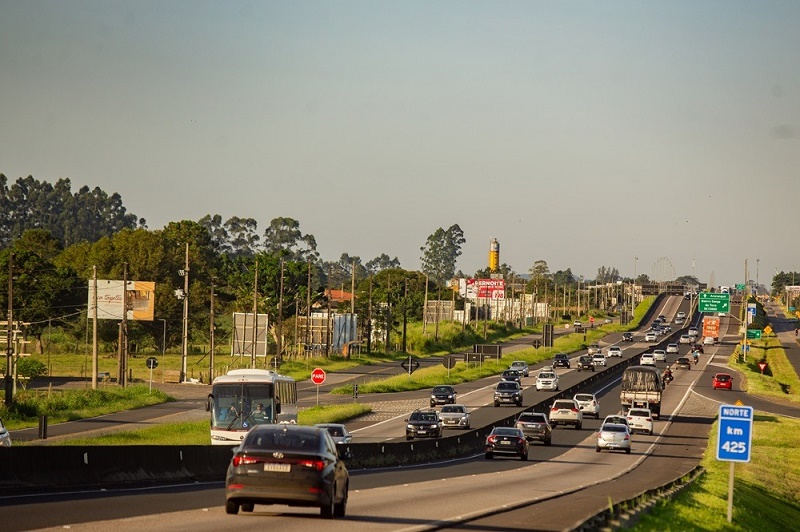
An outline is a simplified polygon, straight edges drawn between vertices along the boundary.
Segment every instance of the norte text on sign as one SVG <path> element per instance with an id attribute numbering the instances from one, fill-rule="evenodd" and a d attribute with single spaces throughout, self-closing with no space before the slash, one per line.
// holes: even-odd
<path id="1" fill-rule="evenodd" d="M 326 372 L 321 368 L 318 367 L 311 371 L 311 379 L 314 384 L 319 385 L 323 384 L 326 379 Z"/>

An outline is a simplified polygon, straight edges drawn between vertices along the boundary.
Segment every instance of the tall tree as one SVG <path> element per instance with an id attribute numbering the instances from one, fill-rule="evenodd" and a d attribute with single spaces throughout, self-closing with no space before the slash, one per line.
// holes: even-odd
<path id="1" fill-rule="evenodd" d="M 369 274 L 376 274 L 381 271 L 387 269 L 400 268 L 400 262 L 397 257 L 391 258 L 384 253 L 379 256 L 367 262 L 365 266 L 366 269 Z"/>
<path id="2" fill-rule="evenodd" d="M 299 221 L 286 217 L 280 217 L 272 220 L 269 227 L 264 232 L 264 250 L 269 254 L 278 254 L 287 259 L 301 261 L 311 260 L 316 261 L 319 255 L 316 249 L 316 241 L 313 235 L 301 233 Z"/>
<path id="3" fill-rule="evenodd" d="M 601 266 L 598 270 L 597 274 L 596 281 L 601 284 L 605 284 L 612 283 L 620 279 L 619 272 L 617 268 Z"/>
<path id="4" fill-rule="evenodd" d="M 419 249 L 424 253 L 421 259 L 422 271 L 426 273 L 435 281 L 440 284 L 453 277 L 455 272 L 456 262 L 462 252 L 461 247 L 466 241 L 462 229 L 455 223 L 446 230 L 440 227 L 428 237 L 425 245 Z"/>

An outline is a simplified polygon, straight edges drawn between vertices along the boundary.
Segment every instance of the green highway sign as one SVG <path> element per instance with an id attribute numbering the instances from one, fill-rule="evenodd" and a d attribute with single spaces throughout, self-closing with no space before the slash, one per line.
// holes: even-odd
<path id="1" fill-rule="evenodd" d="M 726 293 L 699 292 L 698 297 L 698 312 L 730 312 L 730 295 Z"/>
<path id="2" fill-rule="evenodd" d="M 760 339 L 762 334 L 762 331 L 757 329 L 747 329 L 746 338 L 751 339 Z"/>
<path id="3" fill-rule="evenodd" d="M 745 284 L 736 284 L 735 287 L 736 290 L 744 290 L 745 288 Z"/>

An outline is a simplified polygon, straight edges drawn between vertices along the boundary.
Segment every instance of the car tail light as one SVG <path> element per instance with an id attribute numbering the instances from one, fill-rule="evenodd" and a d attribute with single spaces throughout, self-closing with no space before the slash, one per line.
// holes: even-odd
<path id="1" fill-rule="evenodd" d="M 494 436 L 489 436 L 487 440 L 489 443 L 494 444 L 496 441 L 496 437 Z"/>
<path id="2" fill-rule="evenodd" d="M 571 407 L 571 411 L 574 412 L 578 412 L 578 409 L 573 407 L 572 409 Z"/>
<path id="3" fill-rule="evenodd" d="M 321 460 L 300 460 L 296 463 L 299 465 L 317 471 L 322 471 L 325 467 L 325 461 Z"/>
<path id="4" fill-rule="evenodd" d="M 627 433 L 624 438 L 624 440 L 629 440 L 630 438 L 630 437 Z"/>
<path id="5" fill-rule="evenodd" d="M 652 422 L 652 418 L 647 418 L 646 421 L 651 422 Z"/>
<path id="6" fill-rule="evenodd" d="M 558 408 L 553 407 L 552 409 L 551 407 L 551 412 L 557 412 L 558 410 Z"/>
<path id="7" fill-rule="evenodd" d="M 239 454 L 234 456 L 232 462 L 233 466 L 236 467 L 243 465 L 258 463 L 260 460 L 254 457 Z"/>

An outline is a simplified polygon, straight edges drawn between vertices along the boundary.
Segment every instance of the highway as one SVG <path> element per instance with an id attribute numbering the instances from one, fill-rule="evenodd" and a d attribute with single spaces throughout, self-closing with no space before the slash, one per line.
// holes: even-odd
<path id="1" fill-rule="evenodd" d="M 656 422 L 654 436 L 635 435 L 632 454 L 594 452 L 594 436 L 603 416 L 619 411 L 618 382 L 610 383 L 595 391 L 601 399 L 601 420 L 585 419 L 582 430 L 558 427 L 554 432 L 552 447 L 531 443 L 530 462 L 501 458 L 486 461 L 482 456 L 424 466 L 351 472 L 351 490 L 346 519 L 323 522 L 326 530 L 364 529 L 377 530 L 425 530 L 451 528 L 522 530 L 560 530 L 569 528 L 608 506 L 609 499 L 622 500 L 677 478 L 695 466 L 706 446 L 707 435 L 717 407 L 715 400 L 734 401 L 740 392 L 710 391 L 710 377 L 726 362 L 736 340 L 733 336 L 720 345 L 707 348 L 699 366 L 675 372 L 676 378 L 665 391 L 662 419 Z M 244 530 L 286 526 L 293 530 L 311 530 L 320 526 L 317 510 L 258 506 L 253 514 L 227 515 L 224 511 L 224 487 L 222 482 L 142 490 L 67 494 L 2 499 L 4 530 L 24 530 L 68 527 L 81 530 L 187 529 L 212 530 L 235 527 Z M 494 378 L 458 386 L 460 401 L 473 408 L 473 427 L 502 418 L 522 409 L 489 406 Z M 404 438 L 404 413 L 394 418 L 352 424 L 359 442 Z M 536 370 L 526 380 L 525 405 L 536 403 L 549 394 L 530 389 Z M 682 303 L 682 298 L 668 298 L 657 314 L 674 315 Z M 393 398 L 402 403 L 428 402 L 427 390 Z M 626 345 L 623 357 L 636 356 L 650 346 L 639 341 Z M 588 374 L 561 370 L 564 387 Z M 727 335 L 735 335 L 737 327 L 730 318 L 722 318 Z"/>

